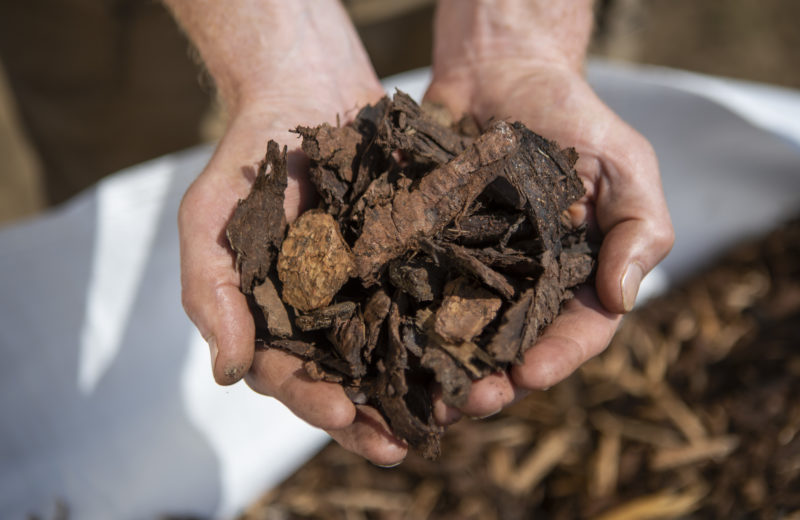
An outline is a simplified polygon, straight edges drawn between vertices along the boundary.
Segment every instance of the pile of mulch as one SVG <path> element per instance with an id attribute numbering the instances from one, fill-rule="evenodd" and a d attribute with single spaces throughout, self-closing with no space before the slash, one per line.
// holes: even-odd
<path id="1" fill-rule="evenodd" d="M 318 197 L 318 205 L 288 224 L 283 211 L 288 172 L 287 150 L 271 140 L 249 195 L 238 204 L 226 230 L 240 276 L 240 289 L 248 297 L 255 321 L 257 348 L 278 349 L 301 358 L 308 378 L 340 384 L 354 403 L 374 405 L 383 415 L 395 434 L 428 459 L 439 457 L 442 428 L 434 421 L 431 388 L 438 382 L 444 402 L 457 408 L 465 404 L 472 382 L 518 362 L 577 287 L 591 277 L 595 258 L 583 227 L 573 225 L 567 209 L 584 195 L 583 185 L 574 167 L 578 157 L 574 149 L 563 149 L 517 122 L 492 121 L 482 129 L 470 116 L 456 121 L 441 107 L 418 104 L 400 91 L 362 109 L 350 125 L 297 127 L 309 164 L 309 177 Z"/>
<path id="2" fill-rule="evenodd" d="M 558 519 L 591 518 L 610 520 L 657 518 L 800 518 L 800 272 L 800 220 L 793 221 L 761 239 L 738 246 L 706 270 L 627 316 L 608 350 L 565 381 L 544 392 L 536 392 L 491 420 L 463 420 L 444 434 L 441 459 L 432 462 L 412 453 L 402 465 L 389 469 L 378 468 L 332 444 L 242 514 L 241 520 L 272 519 Z"/>

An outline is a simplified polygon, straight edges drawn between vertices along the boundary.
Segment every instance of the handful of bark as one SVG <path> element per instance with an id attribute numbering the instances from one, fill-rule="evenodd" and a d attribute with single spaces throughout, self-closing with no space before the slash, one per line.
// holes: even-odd
<path id="1" fill-rule="evenodd" d="M 319 208 L 307 211 L 289 225 L 282 210 L 287 179 L 287 152 L 271 140 L 249 196 L 240 201 L 226 230 L 241 276 L 241 290 L 250 298 L 260 347 L 281 349 L 303 359 L 308 377 L 341 384 L 354 403 L 373 405 L 383 413 L 394 433 L 427 458 L 437 458 L 442 428 L 432 419 L 431 388 L 435 380 L 440 385 L 445 403 L 460 407 L 466 401 L 472 382 L 518 361 L 572 293 L 570 289 L 590 278 L 594 261 L 583 230 L 572 227 L 564 211 L 585 193 L 574 168 L 577 154 L 535 134 L 520 123 L 494 122 L 481 134 L 474 120 L 449 121 L 441 110 L 422 108 L 400 91 L 394 97 L 363 108 L 350 126 L 297 127 L 310 163 L 310 178 L 320 197 Z"/>

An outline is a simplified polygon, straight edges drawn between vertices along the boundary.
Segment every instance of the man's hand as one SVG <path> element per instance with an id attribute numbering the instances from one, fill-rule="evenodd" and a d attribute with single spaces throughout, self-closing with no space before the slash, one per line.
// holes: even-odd
<path id="1" fill-rule="evenodd" d="M 269 138 L 289 147 L 289 180 L 284 207 L 290 222 L 313 202 L 313 191 L 307 177 L 307 163 L 299 149 L 298 137 L 287 130 L 298 125 L 311 125 L 351 118 L 359 107 L 382 98 L 383 91 L 344 11 L 336 1 L 324 0 L 281 2 L 246 0 L 219 2 L 211 0 L 167 0 L 175 15 L 198 48 L 230 115 L 227 129 L 208 165 L 185 194 L 179 213 L 183 302 L 187 313 L 209 344 L 214 378 L 221 384 L 232 384 L 244 377 L 254 391 L 277 398 L 303 420 L 326 431 L 346 448 L 380 465 L 391 465 L 405 458 L 406 445 L 394 437 L 378 412 L 372 408 L 354 405 L 339 385 L 308 379 L 299 359 L 274 349 L 255 351 L 255 323 L 240 288 L 232 252 L 225 237 L 225 229 L 238 200 L 246 197 Z"/>
<path id="2" fill-rule="evenodd" d="M 494 9 L 486 12 L 483 2 L 469 2 L 474 10 L 463 10 L 467 3 L 441 1 L 437 23 L 437 49 L 434 55 L 434 80 L 425 97 L 446 104 L 454 114 L 471 113 L 484 123 L 491 118 L 519 120 L 544 137 L 556 140 L 561 147 L 574 146 L 580 155 L 577 170 L 586 188 L 586 196 L 569 210 L 575 223 L 587 223 L 591 231 L 602 243 L 598 259 L 595 287 L 580 290 L 524 357 L 523 363 L 506 373 L 495 374 L 475 384 L 466 406 L 460 412 L 479 417 L 497 412 L 526 390 L 547 388 L 560 381 L 607 346 L 623 313 L 632 310 L 642 278 L 668 253 L 673 242 L 673 231 L 663 194 L 656 157 L 649 143 L 600 101 L 581 75 L 582 52 L 574 46 L 586 44 L 591 17 L 588 2 L 552 2 L 504 0 L 505 13 Z M 435 408 L 439 421 L 452 422 L 460 414 L 438 402 Z M 454 24 L 446 10 L 461 8 L 461 24 Z"/>

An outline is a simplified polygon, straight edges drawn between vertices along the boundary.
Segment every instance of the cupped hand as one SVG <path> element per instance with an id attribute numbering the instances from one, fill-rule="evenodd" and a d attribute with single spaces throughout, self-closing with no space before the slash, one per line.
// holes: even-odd
<path id="1" fill-rule="evenodd" d="M 298 125 L 315 125 L 324 121 L 335 122 L 337 114 L 346 119 L 362 104 L 379 99 L 384 94 L 376 80 L 355 95 L 329 100 L 319 93 L 274 97 L 244 104 L 232 114 L 226 131 L 208 165 L 186 192 L 179 211 L 182 295 L 185 310 L 209 344 L 214 378 L 220 385 L 232 384 L 244 377 L 249 386 L 258 392 L 278 399 L 299 417 L 314 426 L 324 429 L 343 446 L 380 465 L 391 465 L 404 459 L 406 446 L 391 435 L 388 426 L 374 409 L 354 406 L 340 385 L 312 381 L 307 377 L 299 359 L 274 349 L 256 350 L 254 321 L 245 298 L 239 289 L 239 276 L 234 267 L 234 258 L 225 236 L 225 229 L 238 200 L 247 196 L 259 162 L 263 157 L 268 139 L 273 139 L 289 147 L 289 177 L 284 210 L 290 222 L 313 202 L 313 191 L 307 178 L 307 163 L 299 149 L 298 137 L 287 130 Z"/>
<path id="2" fill-rule="evenodd" d="M 670 250 L 675 237 L 663 194 L 656 157 L 648 141 L 624 122 L 599 100 L 580 72 L 554 63 L 506 62 L 499 60 L 480 67 L 463 67 L 435 77 L 425 97 L 445 104 L 455 114 L 471 113 L 482 123 L 492 118 L 521 121 L 534 131 L 566 147 L 575 147 L 580 155 L 576 168 L 586 188 L 586 195 L 569 210 L 574 223 L 586 223 L 593 234 L 602 239 L 594 287 L 582 288 L 524 356 L 522 364 L 514 366 L 507 372 L 495 374 L 476 383 L 462 412 L 468 415 L 480 417 L 495 413 L 528 390 L 548 388 L 567 377 L 583 363 L 606 348 L 617 328 L 623 313 L 632 310 L 641 280 Z M 440 421 L 451 422 L 459 416 L 458 412 L 438 403 L 435 409 Z"/>

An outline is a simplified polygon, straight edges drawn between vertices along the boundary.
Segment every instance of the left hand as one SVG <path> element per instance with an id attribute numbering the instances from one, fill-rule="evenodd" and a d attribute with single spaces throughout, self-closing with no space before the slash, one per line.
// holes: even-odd
<path id="1" fill-rule="evenodd" d="M 574 146 L 580 155 L 576 168 L 586 188 L 586 195 L 569 209 L 575 224 L 586 223 L 590 230 L 602 238 L 594 287 L 584 287 L 564 307 L 553 323 L 545 329 L 536 344 L 525 353 L 523 362 L 504 373 L 497 373 L 475 383 L 466 405 L 460 411 L 475 418 L 492 415 L 531 389 L 546 389 L 567 377 L 582 364 L 605 349 L 615 332 L 623 313 L 632 309 L 642 279 L 669 251 L 675 238 L 664 197 L 655 153 L 647 140 L 625 123 L 598 98 L 579 71 L 558 64 L 498 60 L 487 64 L 466 66 L 435 77 L 426 95 L 427 99 L 445 104 L 455 114 L 472 113 L 481 123 L 493 118 L 521 121 L 536 132 L 564 147 Z M 445 423 L 453 422 L 460 413 L 438 402 L 435 407 L 438 419 Z"/>

